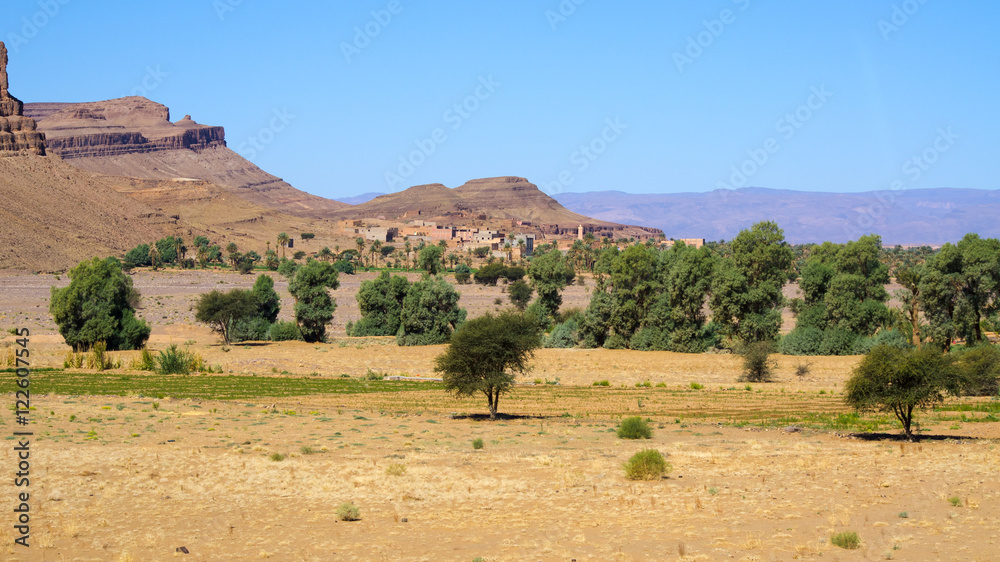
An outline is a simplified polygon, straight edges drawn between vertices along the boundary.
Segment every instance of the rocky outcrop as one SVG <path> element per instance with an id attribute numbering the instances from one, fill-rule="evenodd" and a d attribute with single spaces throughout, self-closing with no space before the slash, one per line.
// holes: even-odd
<path id="1" fill-rule="evenodd" d="M 48 149 L 74 167 L 106 175 L 158 180 L 195 179 L 211 182 L 229 190 L 241 199 L 295 216 L 310 218 L 324 218 L 348 205 L 299 191 L 281 179 L 264 171 L 227 147 L 224 127 L 200 125 L 188 115 L 176 122 L 170 122 L 170 108 L 142 97 L 134 96 L 99 102 L 77 103 L 31 103 L 24 106 L 25 114 L 38 120 L 38 128 L 46 134 Z"/>
<path id="2" fill-rule="evenodd" d="M 47 134 L 47 148 L 65 159 L 112 156 L 175 150 L 188 150 L 199 151 L 210 147 L 225 146 L 225 128 L 197 124 L 189 115 L 174 124 L 169 122 L 169 108 L 141 97 L 130 97 L 102 102 L 76 104 L 70 103 L 43 103 L 29 104 L 26 108 L 28 115 L 39 120 L 39 125 Z"/>
<path id="3" fill-rule="evenodd" d="M 7 70 L 8 56 L 5 44 L 0 41 L 0 156 L 11 156 L 31 154 L 45 156 L 45 136 L 37 130 L 36 121 L 23 115 L 23 103 L 9 93 L 9 82 Z"/>

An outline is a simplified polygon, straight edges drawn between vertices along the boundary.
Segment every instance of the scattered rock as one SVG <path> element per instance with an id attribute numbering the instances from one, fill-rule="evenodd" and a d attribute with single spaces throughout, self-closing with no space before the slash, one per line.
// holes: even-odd
<path id="1" fill-rule="evenodd" d="M 803 430 L 799 427 L 795 426 L 789 426 L 784 428 L 784 431 L 788 433 L 797 433 L 802 431 Z"/>
<path id="2" fill-rule="evenodd" d="M 177 548 L 176 548 L 175 552 L 180 552 L 185 554 L 189 554 L 189 550 L 186 547 L 182 546 Z"/>

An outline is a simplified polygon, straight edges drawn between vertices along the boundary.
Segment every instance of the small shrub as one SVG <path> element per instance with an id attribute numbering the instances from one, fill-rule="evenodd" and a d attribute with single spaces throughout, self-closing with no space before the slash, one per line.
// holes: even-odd
<path id="1" fill-rule="evenodd" d="M 379 381 L 384 380 L 386 373 L 374 372 L 369 368 L 367 372 L 364 377 L 365 380 L 370 381 Z"/>
<path id="2" fill-rule="evenodd" d="M 954 507 L 960 507 L 962 504 L 962 499 L 958 496 L 953 496 L 948 498 L 948 503 Z"/>
<path id="3" fill-rule="evenodd" d="M 695 382 L 691 382 L 690 384 L 690 388 L 695 390 L 699 390 L 704 389 L 704 385 Z"/>
<path id="4" fill-rule="evenodd" d="M 611 386 L 608 380 L 604 380 L 600 381 L 594 381 L 593 386 L 607 387 Z"/>
<path id="5" fill-rule="evenodd" d="M 387 475 L 394 476 L 401 476 L 405 474 L 406 470 L 406 466 L 402 464 L 394 463 L 388 466 L 385 471 Z"/>
<path id="6" fill-rule="evenodd" d="M 309 446 L 303 446 L 301 447 L 300 448 L 300 452 L 304 455 L 309 455 L 314 453 L 315 452 L 313 448 Z"/>
<path id="7" fill-rule="evenodd" d="M 618 437 L 625 439 L 650 439 L 652 436 L 652 431 L 648 424 L 640 417 L 636 416 L 624 419 L 621 423 L 617 431 Z"/>
<path id="8" fill-rule="evenodd" d="M 781 338 L 779 350 L 782 354 L 799 356 L 818 355 L 820 350 L 824 335 L 823 331 L 815 327 L 803 326 L 797 326 L 793 331 Z"/>
<path id="9" fill-rule="evenodd" d="M 173 374 L 181 374 L 185 375 L 190 373 L 191 364 L 194 359 L 193 354 L 178 348 L 177 344 L 172 344 L 167 350 L 161 351 L 159 355 L 156 359 L 157 365 L 157 372 L 162 375 Z"/>
<path id="10" fill-rule="evenodd" d="M 479 438 L 477 438 L 472 441 L 472 445 L 475 450 L 479 450 L 484 448 L 484 443 L 483 439 Z"/>
<path id="11" fill-rule="evenodd" d="M 742 345 L 739 349 L 739 353 L 743 360 L 743 374 L 740 380 L 743 382 L 771 382 L 774 370 L 776 366 L 775 362 L 770 358 L 773 348 L 771 342 L 755 342 Z"/>
<path id="12" fill-rule="evenodd" d="M 340 505 L 337 509 L 337 516 L 340 521 L 355 521 L 360 520 L 360 511 L 353 503 L 345 502 Z"/>
<path id="13" fill-rule="evenodd" d="M 904 511 L 902 513 L 901 511 L 898 515 L 899 518 L 904 518 L 904 519 L 909 517 L 908 512 Z"/>
<path id="14" fill-rule="evenodd" d="M 848 355 L 852 354 L 859 336 L 852 332 L 840 329 L 829 329 L 824 332 L 824 336 L 819 351 L 821 355 Z"/>
<path id="15" fill-rule="evenodd" d="M 64 361 L 64 368 L 82 368 L 84 363 L 85 357 L 83 353 L 75 353 L 71 351 L 67 353 L 67 355 Z M 13 353 L 13 349 L 12 347 L 10 353 Z"/>
<path id="16" fill-rule="evenodd" d="M 160 406 L 159 402 L 155 402 L 155 401 L 151 403 L 153 410 L 157 410 L 161 407 Z"/>
<path id="17" fill-rule="evenodd" d="M 670 464 L 666 462 L 662 454 L 658 451 L 654 449 L 645 449 L 634 454 L 624 465 L 625 475 L 628 480 L 652 480 L 657 479 L 673 470 Z"/>
<path id="18" fill-rule="evenodd" d="M 154 355 L 147 349 L 143 349 L 139 356 L 133 358 L 128 368 L 135 370 L 148 371 L 154 371 L 156 368 L 156 363 Z"/>
<path id="19" fill-rule="evenodd" d="M 285 321 L 278 321 L 273 324 L 268 331 L 267 335 L 269 340 L 277 342 L 282 341 L 301 341 L 304 339 L 298 326 L 295 322 Z"/>
<path id="20" fill-rule="evenodd" d="M 107 353 L 107 347 L 105 341 L 97 341 L 92 347 L 89 355 L 87 358 L 87 368 L 103 371 L 112 368 L 113 364 L 111 357 Z"/>
<path id="21" fill-rule="evenodd" d="M 287 457 L 281 453 L 275 452 L 268 457 L 272 461 L 279 462 L 284 460 Z"/>
<path id="22" fill-rule="evenodd" d="M 664 382 L 660 382 L 655 385 L 657 389 L 658 388 L 663 388 L 667 387 L 667 384 Z"/>
<path id="23" fill-rule="evenodd" d="M 831 543 L 835 546 L 846 549 L 858 549 L 861 545 L 860 539 L 856 532 L 849 531 L 847 532 L 843 532 L 836 534 L 831 537 Z"/>
<path id="24" fill-rule="evenodd" d="M 808 375 L 811 371 L 812 363 L 800 363 L 795 367 L 795 372 L 796 376 L 801 377 Z"/>

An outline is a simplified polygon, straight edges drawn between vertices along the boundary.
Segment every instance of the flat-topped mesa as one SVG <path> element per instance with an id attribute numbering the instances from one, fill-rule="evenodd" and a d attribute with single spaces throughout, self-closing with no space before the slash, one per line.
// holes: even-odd
<path id="1" fill-rule="evenodd" d="M 23 103 L 9 93 L 9 82 L 7 70 L 8 56 L 5 44 L 0 41 L 0 156 L 13 156 L 34 154 L 45 156 L 45 135 L 37 131 L 37 124 L 33 119 L 23 116 Z"/>
<path id="2" fill-rule="evenodd" d="M 39 121 L 39 126 L 47 133 L 47 148 L 65 159 L 114 156 L 180 150 L 200 151 L 210 147 L 225 147 L 225 128 L 198 124 L 188 115 L 175 123 L 169 122 L 169 108 L 142 97 L 127 97 L 101 102 L 77 103 L 30 103 L 24 110 Z"/>

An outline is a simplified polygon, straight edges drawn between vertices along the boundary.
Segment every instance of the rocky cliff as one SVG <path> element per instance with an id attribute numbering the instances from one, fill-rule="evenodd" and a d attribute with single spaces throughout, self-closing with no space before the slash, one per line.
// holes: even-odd
<path id="1" fill-rule="evenodd" d="M 5 44 L 0 41 L 0 156 L 25 155 L 23 154 L 45 155 L 45 136 L 37 131 L 36 121 L 23 115 L 23 103 L 9 93 L 9 82 L 7 70 L 8 56 Z"/>
<path id="2" fill-rule="evenodd" d="M 169 122 L 169 108 L 140 97 L 129 97 L 104 102 L 82 103 L 41 103 L 29 104 L 26 109 L 28 115 L 38 120 L 41 128 L 47 131 L 47 145 L 49 150 L 65 159 L 101 157 L 175 150 L 188 150 L 199 151 L 211 147 L 225 147 L 225 133 L 223 128 L 198 124 L 188 116 L 175 123 Z"/>
<path id="3" fill-rule="evenodd" d="M 24 106 L 25 114 L 38 120 L 38 129 L 46 134 L 49 151 L 60 156 L 73 166 L 85 170 L 113 176 L 166 180 L 195 179 L 211 182 L 228 189 L 241 199 L 296 216 L 311 218 L 324 218 L 348 205 L 299 191 L 281 179 L 262 170 L 226 147 L 224 127 L 202 125 L 187 116 L 177 122 L 170 122 L 170 108 L 142 97 L 133 96 L 99 102 L 77 103 L 29 103 Z"/>

